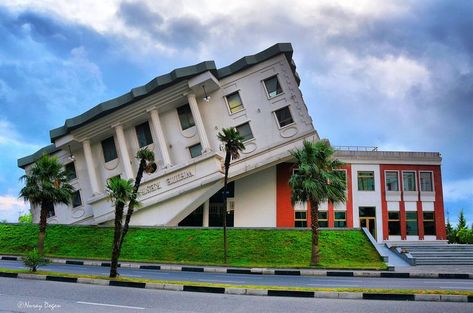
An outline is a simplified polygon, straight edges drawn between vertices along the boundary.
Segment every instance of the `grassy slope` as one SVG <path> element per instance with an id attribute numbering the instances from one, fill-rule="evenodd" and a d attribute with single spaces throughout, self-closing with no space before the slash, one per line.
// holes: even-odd
<path id="1" fill-rule="evenodd" d="M 132 261 L 220 265 L 222 261 L 223 250 L 222 245 L 222 231 L 217 229 L 173 229 L 131 228 L 126 238 L 121 256 L 121 261 Z M 235 266 L 280 267 L 308 267 L 310 258 L 310 231 L 270 230 L 255 230 L 229 229 L 229 264 Z M 113 228 L 76 226 L 48 225 L 45 249 L 46 256 L 97 259 L 110 259 L 113 232 Z M 321 258 L 320 267 L 331 268 L 384 268 L 384 265 L 373 247 L 360 231 L 328 231 L 321 231 L 320 244 Z M 18 225 L 0 224 L 0 254 L 22 254 L 36 246 L 37 237 L 37 225 Z"/>

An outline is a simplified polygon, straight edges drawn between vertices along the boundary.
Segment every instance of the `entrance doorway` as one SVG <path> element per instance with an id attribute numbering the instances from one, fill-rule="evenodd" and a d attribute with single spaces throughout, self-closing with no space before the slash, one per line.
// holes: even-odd
<path id="1" fill-rule="evenodd" d="M 368 229 L 372 236 L 376 239 L 376 208 L 374 207 L 360 207 L 359 209 L 359 213 L 360 227 L 363 228 L 363 227 Z"/>

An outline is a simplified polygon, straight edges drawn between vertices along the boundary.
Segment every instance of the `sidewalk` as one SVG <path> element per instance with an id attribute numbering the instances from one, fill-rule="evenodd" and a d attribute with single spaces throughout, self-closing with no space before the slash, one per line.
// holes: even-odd
<path id="1" fill-rule="evenodd" d="M 445 278 L 468 279 L 473 279 L 473 268 L 470 266 L 461 266 L 457 265 L 447 266 L 420 266 L 398 267 L 395 270 L 392 268 L 387 271 L 373 270 L 355 270 L 345 269 L 341 270 L 333 269 L 311 269 L 289 268 L 282 269 L 274 268 L 247 268 L 237 267 L 207 266 L 176 264 L 166 264 L 135 262 L 120 262 L 119 267 L 125 268 L 146 269 L 151 270 L 199 272 L 207 272 L 235 274 L 274 275 L 313 276 L 343 276 L 348 277 L 352 276 L 359 277 L 412 278 Z M 52 263 L 91 266 L 99 266 L 110 267 L 110 261 L 76 259 L 48 258 Z M 0 260 L 6 260 L 19 261 L 22 257 L 10 255 L 0 255 Z"/>

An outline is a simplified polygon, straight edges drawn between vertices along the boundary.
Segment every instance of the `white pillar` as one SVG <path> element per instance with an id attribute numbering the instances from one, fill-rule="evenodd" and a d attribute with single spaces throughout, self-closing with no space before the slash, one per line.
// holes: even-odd
<path id="1" fill-rule="evenodd" d="M 203 211 L 203 227 L 208 227 L 209 225 L 209 200 L 208 200 L 204 202 Z"/>
<path id="2" fill-rule="evenodd" d="M 128 150 L 124 133 L 122 125 L 117 125 L 116 127 L 115 125 L 115 130 L 118 142 L 118 146 L 120 154 L 120 158 L 121 158 L 123 164 L 123 168 L 127 179 L 133 179 L 134 177 L 128 152 Z"/>
<path id="3" fill-rule="evenodd" d="M 160 150 L 163 158 L 164 167 L 168 167 L 171 166 L 171 161 L 166 141 L 162 128 L 159 116 L 157 109 L 153 109 L 148 113 L 150 113 L 152 125 L 155 132 L 157 136 L 158 141 Z"/>
<path id="4" fill-rule="evenodd" d="M 89 139 L 82 142 L 83 146 L 83 147 L 86 164 L 88 174 L 91 187 L 92 191 L 93 194 L 97 194 L 100 193 L 99 188 L 98 182 L 93 159 L 92 154 L 91 148 Z"/>
<path id="5" fill-rule="evenodd" d="M 198 106 L 195 95 L 193 94 L 188 94 L 187 96 L 190 108 L 192 112 L 193 118 L 197 128 L 199 135 L 203 152 L 210 151 L 211 149 L 205 128 L 202 119 Z"/>

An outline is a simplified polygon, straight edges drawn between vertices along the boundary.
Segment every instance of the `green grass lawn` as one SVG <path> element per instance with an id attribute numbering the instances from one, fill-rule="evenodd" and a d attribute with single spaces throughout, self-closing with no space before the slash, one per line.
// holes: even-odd
<path id="1" fill-rule="evenodd" d="M 219 229 L 174 229 L 152 228 L 131 228 L 125 240 L 120 260 L 127 261 L 213 265 L 222 265 L 223 253 L 223 232 Z M 306 230 L 270 230 L 228 229 L 229 247 L 229 266 L 255 267 L 309 267 L 311 232 Z M 52 257 L 110 260 L 113 234 L 113 227 L 48 225 L 45 247 L 45 255 Z M 343 231 L 331 230 L 321 230 L 320 235 L 320 247 L 321 259 L 319 267 L 326 268 L 384 269 L 385 265 L 374 248 L 360 230 Z M 36 246 L 38 226 L 29 224 L 0 224 L 0 254 L 23 254 Z"/>

